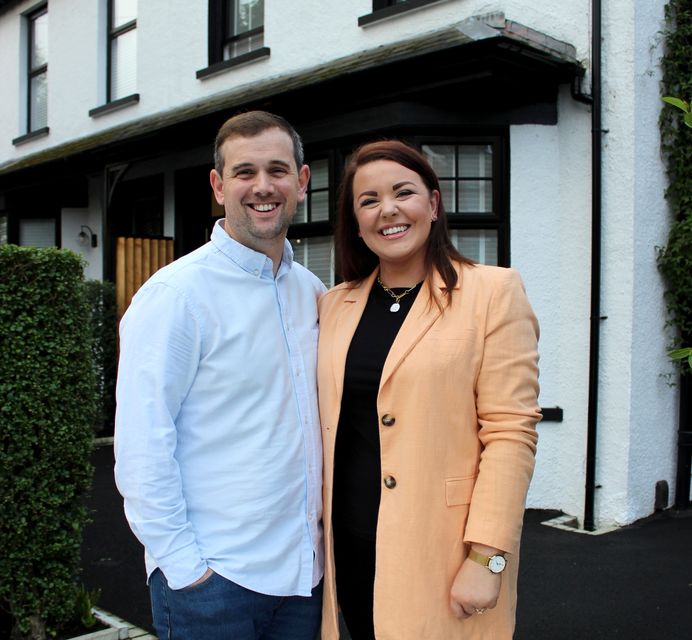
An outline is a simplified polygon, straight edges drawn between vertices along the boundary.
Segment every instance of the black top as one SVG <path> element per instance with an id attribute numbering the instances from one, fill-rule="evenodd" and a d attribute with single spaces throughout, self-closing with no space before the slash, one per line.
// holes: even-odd
<path id="1" fill-rule="evenodd" d="M 380 380 L 385 361 L 396 336 L 421 287 L 421 282 L 399 301 L 400 307 L 398 312 L 389 311 L 394 299 L 375 281 L 370 292 L 366 306 L 349 348 L 345 365 L 344 387 L 335 449 L 333 506 L 333 520 L 335 524 L 362 538 L 375 539 L 382 480 L 381 475 L 379 429 L 377 402 Z M 404 292 L 407 288 L 396 288 L 391 290 L 398 295 Z"/>

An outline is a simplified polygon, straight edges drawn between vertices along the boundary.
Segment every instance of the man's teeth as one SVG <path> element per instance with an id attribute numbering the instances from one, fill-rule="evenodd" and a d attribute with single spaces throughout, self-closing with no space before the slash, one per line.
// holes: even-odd
<path id="1" fill-rule="evenodd" d="M 382 235 L 387 236 L 405 231 L 408 227 L 403 225 L 402 226 L 398 226 L 385 229 L 382 230 Z"/>
<path id="2" fill-rule="evenodd" d="M 274 204 L 252 204 L 253 208 L 258 211 L 263 212 L 267 212 L 272 210 L 275 206 Z"/>

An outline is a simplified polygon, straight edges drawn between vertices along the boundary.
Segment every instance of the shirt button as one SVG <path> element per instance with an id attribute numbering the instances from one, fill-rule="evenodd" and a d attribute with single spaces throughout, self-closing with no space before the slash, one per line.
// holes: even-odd
<path id="1" fill-rule="evenodd" d="M 259 275 L 259 271 L 258 269 L 254 269 L 254 272 L 253 270 L 254 275 Z"/>
<path id="2" fill-rule="evenodd" d="M 394 425 L 395 423 L 395 418 L 393 415 L 389 414 L 385 414 L 382 418 L 382 424 L 385 426 L 390 427 Z"/>
<path id="3" fill-rule="evenodd" d="M 395 488 L 397 484 L 397 483 L 396 479 L 392 476 L 386 476 L 384 479 L 384 484 L 386 488 L 391 489 Z"/>

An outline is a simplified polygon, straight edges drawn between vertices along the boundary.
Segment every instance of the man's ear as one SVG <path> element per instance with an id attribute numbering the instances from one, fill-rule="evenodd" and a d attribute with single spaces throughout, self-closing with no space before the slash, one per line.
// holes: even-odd
<path id="1" fill-rule="evenodd" d="M 216 200 L 219 205 L 224 206 L 223 180 L 219 173 L 213 168 L 210 173 L 210 183 Z"/>
<path id="2" fill-rule="evenodd" d="M 303 165 L 300 169 L 298 173 L 299 186 L 298 193 L 298 201 L 301 202 L 304 200 L 309 182 L 310 176 L 310 170 L 308 165 Z"/>

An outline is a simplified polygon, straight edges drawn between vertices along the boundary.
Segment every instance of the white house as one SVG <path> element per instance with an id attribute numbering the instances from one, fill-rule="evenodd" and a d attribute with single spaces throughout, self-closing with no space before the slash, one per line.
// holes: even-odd
<path id="1" fill-rule="evenodd" d="M 341 166 L 354 145 L 378 137 L 400 137 L 422 147 L 441 177 L 454 240 L 465 254 L 485 262 L 512 266 L 520 270 L 541 325 L 541 405 L 544 409 L 536 471 L 528 506 L 562 511 L 577 518 L 578 526 L 599 530 L 632 522 L 676 501 L 689 502 L 689 473 L 680 479 L 677 444 L 679 388 L 668 384 L 673 368 L 668 362 L 662 282 L 655 265 L 656 247 L 665 244 L 668 218 L 658 129 L 664 0 L 646 2 L 582 0 L 192 0 L 0 0 L 0 241 L 66 247 L 86 256 L 88 277 L 114 280 L 120 268 L 117 238 L 171 238 L 176 258 L 203 243 L 218 212 L 208 182 L 214 132 L 235 111 L 260 108 L 284 115 L 302 134 L 313 176 L 309 196 L 289 233 L 298 257 L 330 286 L 339 275 L 332 254 L 331 220 Z"/>

